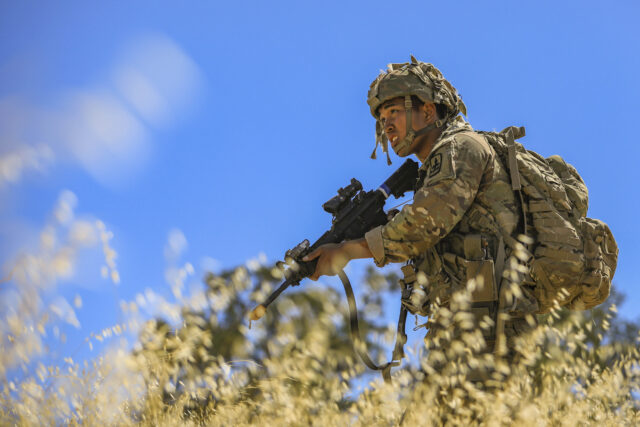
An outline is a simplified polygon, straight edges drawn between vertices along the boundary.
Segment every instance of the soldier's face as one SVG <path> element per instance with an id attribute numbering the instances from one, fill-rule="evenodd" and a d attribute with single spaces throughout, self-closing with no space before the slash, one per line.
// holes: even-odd
<path id="1" fill-rule="evenodd" d="M 406 149 L 397 149 L 398 143 L 403 140 L 407 133 L 406 124 L 406 114 L 403 97 L 398 97 L 385 102 L 378 110 L 381 124 L 394 152 L 402 158 L 414 152 L 413 147 L 417 141 L 415 141 L 411 146 Z M 413 130 L 418 130 L 427 125 L 425 116 L 419 108 L 414 107 L 412 110 L 412 126 Z"/>

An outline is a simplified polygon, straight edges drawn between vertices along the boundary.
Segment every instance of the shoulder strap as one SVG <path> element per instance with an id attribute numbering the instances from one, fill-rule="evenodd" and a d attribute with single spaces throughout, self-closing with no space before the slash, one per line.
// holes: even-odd
<path id="1" fill-rule="evenodd" d="M 498 312 L 496 322 L 496 341 L 494 347 L 494 354 L 501 356 L 506 352 L 505 321 L 508 316 L 505 312 L 506 286 L 503 286 L 502 279 L 502 274 L 504 269 L 505 257 L 505 244 L 510 247 L 512 251 L 515 250 L 517 243 L 513 237 L 507 233 L 498 225 L 501 234 L 496 261 L 495 271 L 498 288 Z M 499 134 L 504 136 L 504 140 L 506 147 L 506 158 L 502 157 L 503 163 L 506 159 L 506 165 L 510 176 L 512 190 L 516 193 L 520 208 L 522 226 L 521 230 L 524 235 L 527 235 L 528 229 L 526 206 L 522 188 L 516 153 L 515 139 L 519 139 L 525 135 L 525 128 L 512 126 L 502 130 Z"/>
<path id="2" fill-rule="evenodd" d="M 526 207 L 524 197 L 522 191 L 522 187 L 516 154 L 515 139 L 519 139 L 525 135 L 525 127 L 518 127 L 513 126 L 506 128 L 501 132 L 505 137 L 505 142 L 507 146 L 508 169 L 510 174 L 512 189 L 517 194 L 520 204 L 522 219 L 522 234 L 527 235 L 528 231 L 528 227 L 526 213 Z"/>

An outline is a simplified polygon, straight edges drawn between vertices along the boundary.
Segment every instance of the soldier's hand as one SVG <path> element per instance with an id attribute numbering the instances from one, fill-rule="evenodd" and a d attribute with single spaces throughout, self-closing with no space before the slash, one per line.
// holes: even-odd
<path id="1" fill-rule="evenodd" d="M 303 261 L 307 262 L 317 258 L 318 259 L 315 271 L 309 278 L 314 281 L 317 281 L 319 277 L 324 275 L 333 276 L 343 269 L 350 260 L 351 259 L 347 250 L 346 249 L 344 244 L 326 244 L 321 246 L 303 258 Z"/>

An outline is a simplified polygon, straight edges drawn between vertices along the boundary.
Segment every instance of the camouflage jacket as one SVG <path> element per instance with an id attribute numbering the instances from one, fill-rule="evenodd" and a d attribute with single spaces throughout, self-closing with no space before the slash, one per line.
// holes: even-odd
<path id="1" fill-rule="evenodd" d="M 429 300 L 434 301 L 437 296 L 445 303 L 454 288 L 466 284 L 468 258 L 495 259 L 500 228 L 511 235 L 518 224 L 519 216 L 514 192 L 512 191 L 507 170 L 501 163 L 496 153 L 483 136 L 476 132 L 459 116 L 440 136 L 420 170 L 421 178 L 415 191 L 412 203 L 407 205 L 387 224 L 373 229 L 366 234 L 365 238 L 378 266 L 393 262 L 413 261 L 418 270 L 424 272 L 428 280 Z M 477 235 L 483 252 L 470 255 L 464 236 Z"/>

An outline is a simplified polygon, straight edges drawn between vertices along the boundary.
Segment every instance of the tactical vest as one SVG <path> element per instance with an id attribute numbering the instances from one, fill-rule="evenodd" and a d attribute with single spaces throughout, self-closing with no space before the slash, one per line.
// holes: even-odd
<path id="1" fill-rule="evenodd" d="M 509 249 L 504 243 L 501 230 L 505 230 L 510 234 L 515 231 L 520 218 L 516 196 L 511 187 L 508 171 L 504 166 L 494 150 L 484 137 L 476 132 L 466 130 L 451 136 L 463 144 L 464 138 L 473 139 L 482 144 L 492 153 L 492 158 L 483 172 L 483 177 L 474 201 L 453 229 L 432 248 L 413 261 L 417 270 L 425 274 L 425 302 L 447 306 L 452 293 L 465 289 L 470 279 L 475 279 L 477 285 L 471 296 L 473 305 L 472 310 L 480 319 L 483 315 L 495 316 L 498 304 L 498 289 L 506 259 L 509 254 Z M 538 310 L 532 297 L 524 297 L 520 310 L 528 313 Z M 429 307 L 419 305 L 419 300 L 408 306 L 411 311 L 423 315 L 428 315 Z M 423 186 L 419 180 L 418 187 Z"/>

